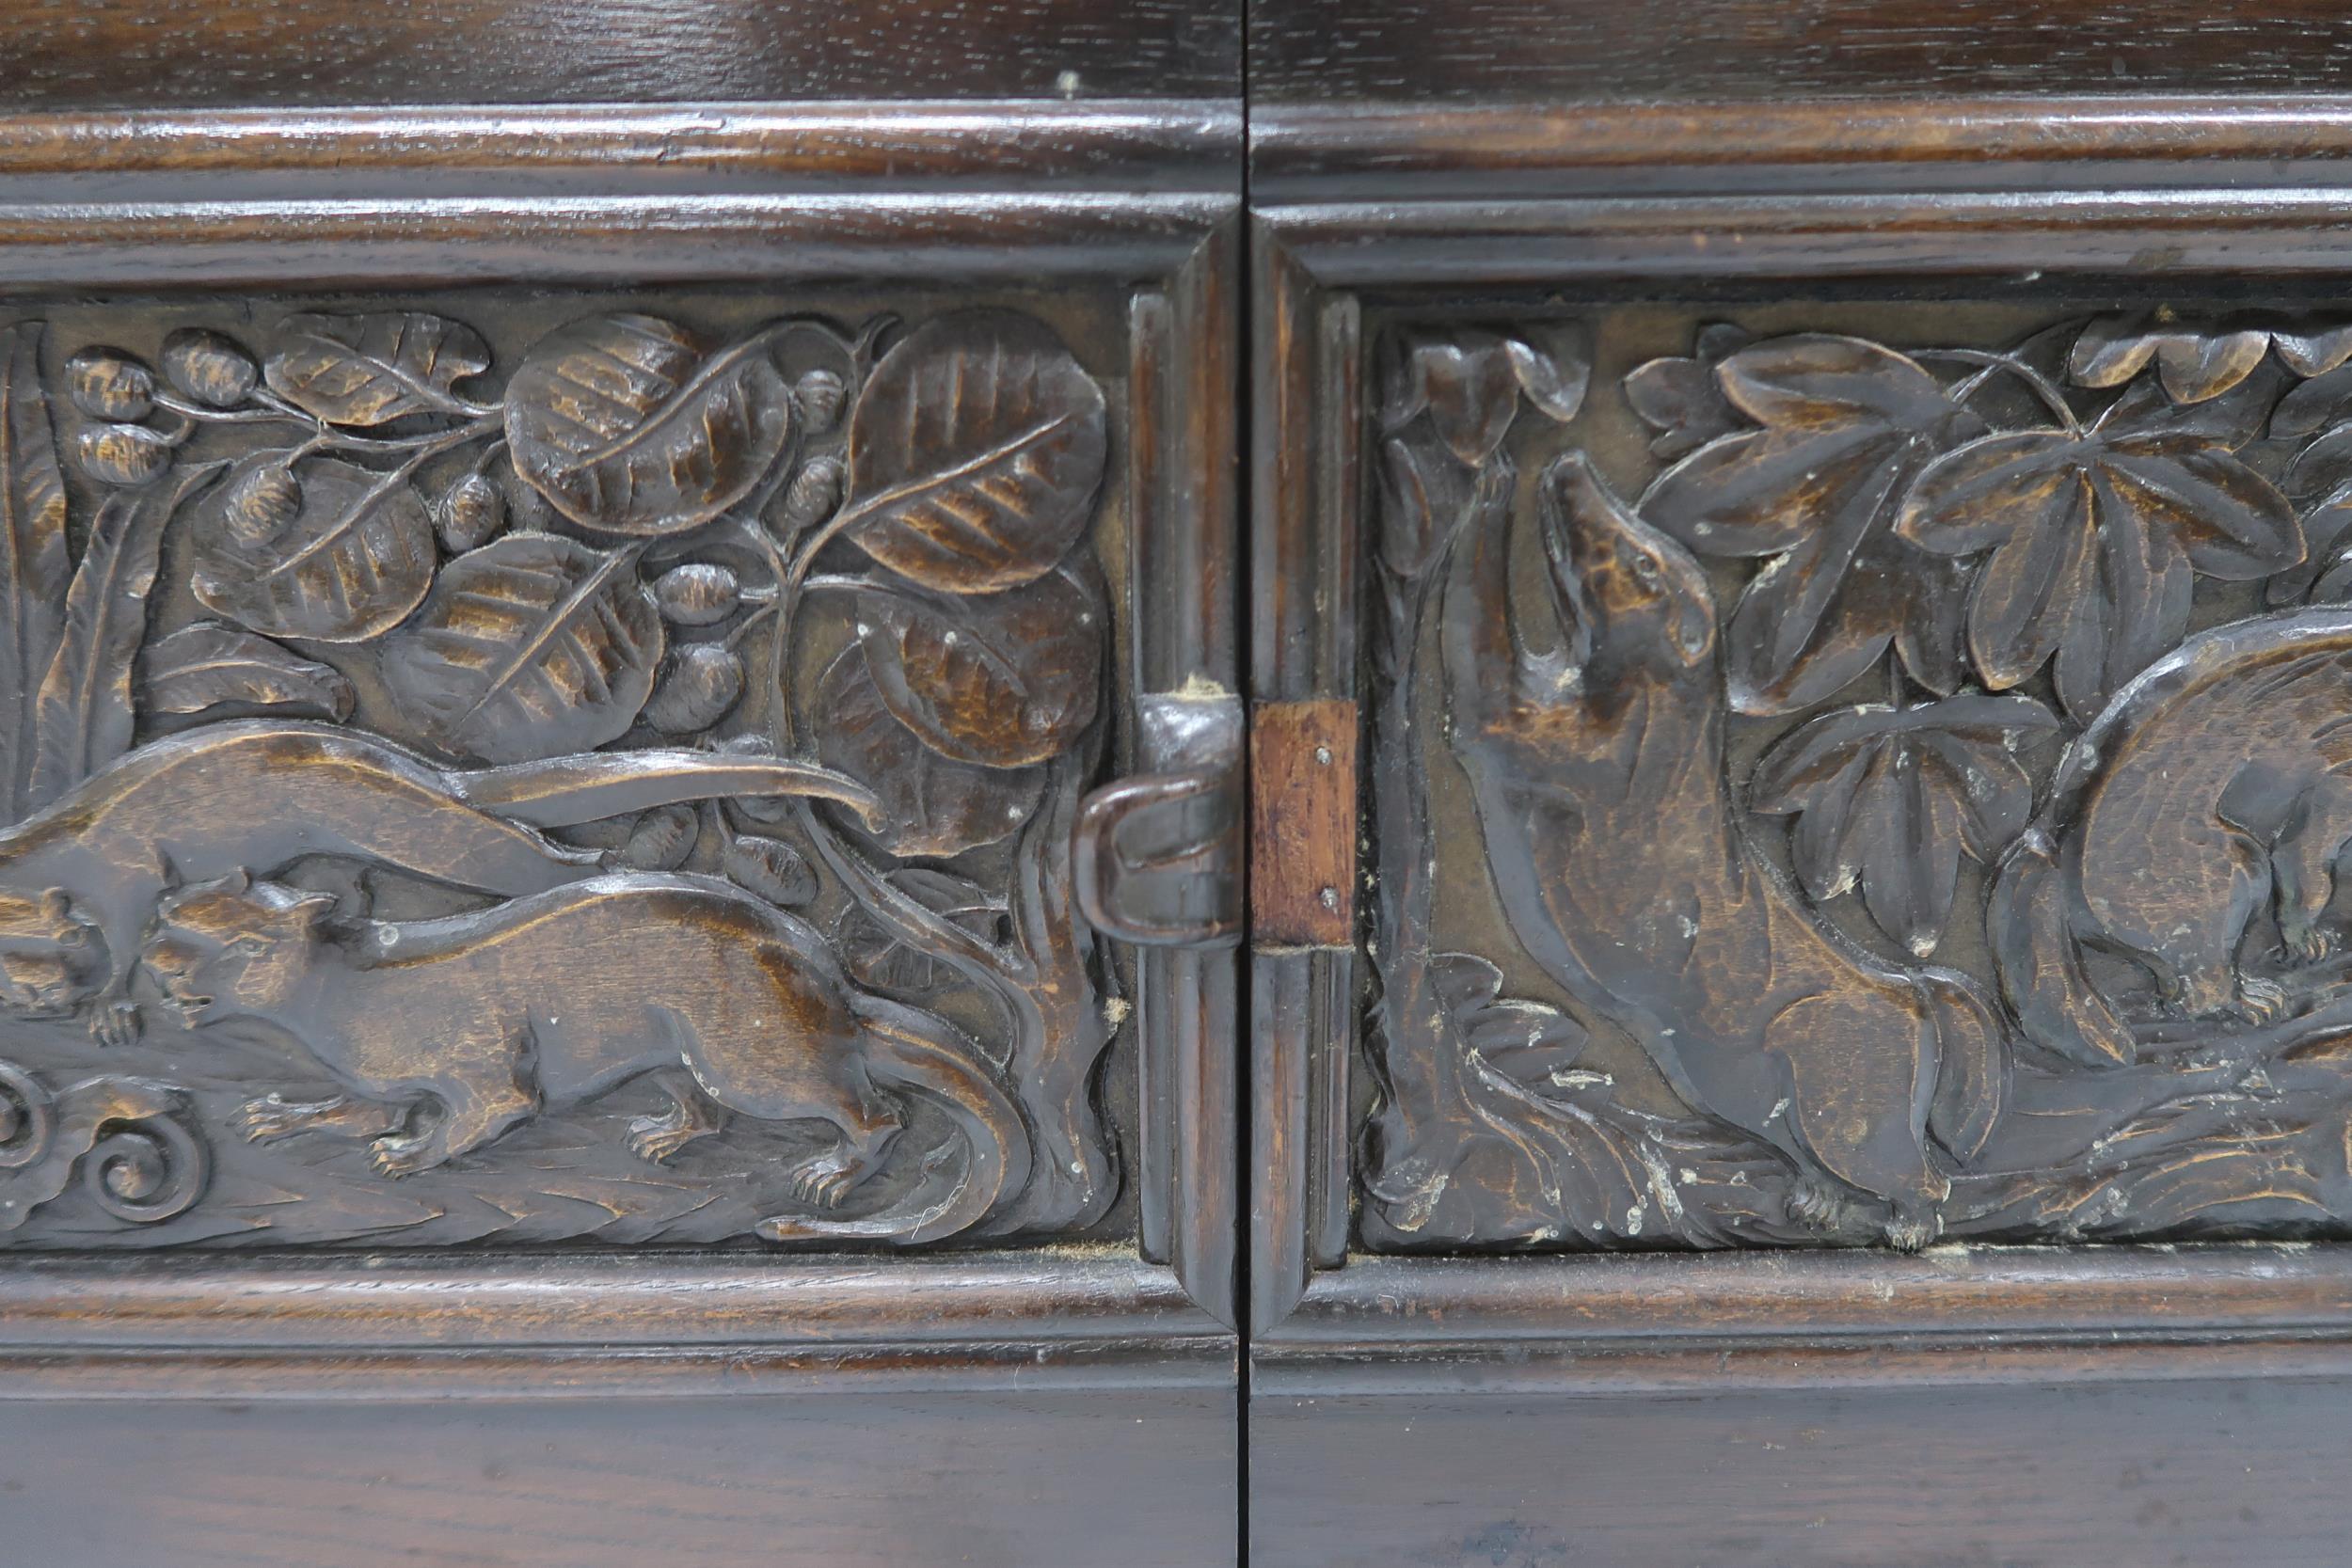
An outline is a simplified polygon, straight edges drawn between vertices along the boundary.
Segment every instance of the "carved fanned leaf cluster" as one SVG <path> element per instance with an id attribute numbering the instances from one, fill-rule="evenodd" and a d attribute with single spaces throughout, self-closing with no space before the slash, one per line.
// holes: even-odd
<path id="1" fill-rule="evenodd" d="M 1884 676 L 1887 704 L 1818 721 L 1781 740 L 1758 768 L 1752 808 L 1795 818 L 1791 855 L 1801 881 L 1817 901 L 1857 891 L 1873 923 L 1912 954 L 1932 954 L 1945 929 L 1961 857 L 1991 864 L 2022 824 L 2018 749 L 2059 731 L 2035 695 L 2046 690 L 2076 726 L 2187 632 L 2195 580 L 2262 581 L 2272 604 L 2352 594 L 2352 566 L 2337 562 L 2352 520 L 2352 328 L 2281 320 L 2188 324 L 2152 312 L 2107 316 L 2039 333 L 2010 350 L 1926 349 L 1903 353 L 1854 338 L 1814 333 L 1756 341 L 1728 325 L 1702 328 L 1692 356 L 1647 362 L 1627 376 L 1626 394 L 1668 466 L 1641 498 L 1641 515 L 1701 555 L 1758 562 L 1724 622 L 1724 660 L 1729 707 L 1758 718 L 1798 713 Z M 1982 693 L 2003 693 L 2010 722 L 1993 736 Z"/>

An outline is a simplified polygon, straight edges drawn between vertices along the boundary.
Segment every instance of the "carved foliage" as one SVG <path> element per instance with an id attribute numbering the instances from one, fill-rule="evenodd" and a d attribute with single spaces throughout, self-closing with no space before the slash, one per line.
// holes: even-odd
<path id="1" fill-rule="evenodd" d="M 528 343 L 501 387 L 489 339 L 446 317 L 389 309 L 286 315 L 255 340 L 169 323 L 154 359 L 100 343 L 78 349 L 52 384 L 38 323 L 0 330 L 0 697 L 16 719 L 1 737 L 0 997 L 11 1020 L 0 1083 L 0 1226 L 29 1245 L 533 1241 L 931 1240 L 1086 1226 L 1118 1190 L 1092 1076 L 1111 1029 L 1095 990 L 1095 942 L 1069 901 L 1071 817 L 1099 758 L 1107 592 L 1085 538 L 1106 457 L 1103 391 L 1048 329 L 1002 312 L 843 328 L 795 315 L 718 342 L 663 315 L 602 312 Z"/>
<path id="2" fill-rule="evenodd" d="M 1384 1078 L 1363 1225 L 1375 1243 L 1621 1245 L 2309 1233 L 2352 1220 L 2342 1147 L 2352 1107 L 2340 1045 L 2352 1022 L 2332 868 L 2352 830 L 2341 780 L 2352 657 L 2341 551 L 2352 513 L 2352 327 L 2281 317 L 2201 321 L 2160 313 L 2063 323 L 2010 347 L 1897 348 L 1823 332 L 1756 341 L 1736 326 L 1703 328 L 1692 355 L 1639 366 L 1624 388 L 1662 467 L 1633 504 L 1605 485 L 1567 435 L 1514 436 L 1522 399 L 1486 327 L 1399 330 L 1390 362 L 1446 368 L 1381 401 L 1375 818 L 1380 897 L 1375 1036 Z M 1515 1001 L 1487 959 L 1430 952 L 1428 768 L 1461 768 L 1472 790 L 1498 900 L 1549 1000 Z M 1663 1121 L 1608 1093 L 1642 1057 L 1688 1113 Z M 1967 972 L 1924 966 L 1952 930 L 1983 928 L 1988 944 Z M 1444 725 L 1419 712 L 1422 642 L 1444 650 Z M 1516 481 L 1514 454 L 1565 449 L 1529 487 Z M 1515 536 L 1532 527 L 1544 564 L 1530 580 Z M 2255 615 L 2238 582 L 2288 608 Z"/>

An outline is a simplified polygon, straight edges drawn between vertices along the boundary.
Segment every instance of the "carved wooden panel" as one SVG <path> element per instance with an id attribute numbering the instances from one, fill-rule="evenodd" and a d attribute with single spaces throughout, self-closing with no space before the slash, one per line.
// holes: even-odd
<path id="1" fill-rule="evenodd" d="M 2336 879 L 2352 816 L 2352 318 L 2186 304 L 2135 309 L 1864 303 L 1824 308 L 1642 308 L 1502 320 L 1402 315 L 1364 328 L 1373 1005 L 1365 1033 L 1379 1083 L 1363 1151 L 1361 1234 L 1375 1247 L 1629 1247 L 2340 1235 L 2352 1216 L 2352 974 Z"/>
<path id="2" fill-rule="evenodd" d="M 1089 309 L 784 301 L 716 295 L 73 306 L 0 317 L 0 1230 L 14 1246 L 808 1240 L 902 1243 L 1085 1229 L 1121 1191 L 1100 1070 L 1127 1006 L 1071 887 L 1073 821 L 1105 761 L 1120 532 L 1106 512 L 1120 325 Z"/>

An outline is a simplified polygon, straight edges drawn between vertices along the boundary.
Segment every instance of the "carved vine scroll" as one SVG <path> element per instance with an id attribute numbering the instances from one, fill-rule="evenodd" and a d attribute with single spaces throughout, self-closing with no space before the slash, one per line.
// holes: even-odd
<path id="1" fill-rule="evenodd" d="M 1896 346 L 1852 335 L 1703 326 L 1690 354 L 1642 363 L 1616 388 L 1648 445 L 1611 436 L 1584 393 L 1593 325 L 1399 327 L 1390 335 L 1375 413 L 1377 1001 L 1372 1036 L 1385 1091 L 1371 1130 L 1365 1230 L 1374 1244 L 1727 1245 L 2340 1233 L 2352 1219 L 2352 987 L 2336 879 L 2352 816 L 2352 325 L 2278 315 L 2207 319 L 2165 311 L 2058 321 L 2008 342 Z M 1454 878 L 1487 890 L 1510 947 L 1444 951 L 1436 890 Z M 1484 851 L 1482 873 L 1438 867 L 1440 783 Z"/>
<path id="2" fill-rule="evenodd" d="M 168 322 L 143 352 L 56 338 L 32 320 L 0 333 L 0 1229 L 14 1245 L 866 1241 L 898 1244 L 1089 1227 L 1111 1206 L 1120 1179 L 1095 1082 L 1113 1027 L 1094 937 L 1071 903 L 1071 820 L 1102 756 L 1110 602 L 1089 536 L 1108 459 L 1105 394 L 1052 328 L 1002 310 L 847 323 L 801 314 L 723 334 L 637 308 L 591 310 L 507 349 L 459 320 L 398 306 Z"/>

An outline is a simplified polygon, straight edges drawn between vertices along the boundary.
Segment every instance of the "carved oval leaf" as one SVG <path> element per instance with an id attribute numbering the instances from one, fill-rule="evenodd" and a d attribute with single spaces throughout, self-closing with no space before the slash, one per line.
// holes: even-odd
<path id="1" fill-rule="evenodd" d="M 1103 645 L 1104 594 L 1092 566 L 1064 566 L 1033 583 L 997 594 L 963 599 L 911 592 L 878 594 L 862 604 L 859 629 L 882 700 L 892 714 L 945 757 L 996 768 L 1017 767 L 1048 759 L 1091 721 L 1098 703 Z"/>
<path id="2" fill-rule="evenodd" d="M 216 622 L 199 620 L 151 643 L 141 655 L 145 707 L 155 713 L 192 714 L 223 705 L 249 705 L 285 713 L 303 713 L 339 721 L 348 718 L 357 697 L 350 682 L 332 667 L 302 657 L 275 641 Z"/>
<path id="3" fill-rule="evenodd" d="M 865 986 L 888 992 L 922 995 L 959 982 L 956 970 L 875 919 L 865 906 L 853 902 L 845 907 L 835 932 L 836 947 L 852 976 Z M 902 894 L 993 946 L 1005 941 L 1008 903 L 973 880 L 930 867 L 906 865 L 885 873 L 882 879 Z"/>
<path id="4" fill-rule="evenodd" d="M 635 536 L 662 536 L 700 525 L 743 499 L 775 462 L 790 433 L 791 400 L 776 366 L 757 341 L 708 356 L 687 330 L 662 318 L 618 312 L 571 323 L 535 344 L 507 386 L 506 428 L 515 467 L 567 518 L 592 530 Z"/>
<path id="5" fill-rule="evenodd" d="M 945 316 L 914 331 L 882 357 L 859 400 L 849 436 L 850 500 L 839 525 L 868 555 L 908 578 L 938 591 L 976 594 L 1009 588 L 1042 577 L 1072 548 L 1088 524 L 1106 457 L 1105 407 L 1102 390 L 1049 329 L 1029 318 L 999 311 Z"/>
<path id="6" fill-rule="evenodd" d="M 808 710 L 817 715 L 816 742 L 819 761 L 866 784 L 879 798 L 883 826 L 872 835 L 883 847 L 899 856 L 951 856 L 1004 839 L 1019 830 L 1038 810 L 1044 781 L 1043 768 L 993 768 L 954 761 L 929 747 L 893 715 L 883 702 L 861 645 L 852 642 L 824 672 Z"/>
<path id="7" fill-rule="evenodd" d="M 241 538 L 228 516 L 238 480 L 258 464 L 274 464 L 279 456 L 270 455 L 242 465 L 193 517 L 193 593 L 206 608 L 264 634 L 319 641 L 354 642 L 376 637 L 407 617 L 429 591 L 437 560 L 429 510 L 402 475 L 376 473 L 333 458 L 310 459 L 299 467 L 301 504 L 292 522 L 267 539 Z"/>
<path id="8" fill-rule="evenodd" d="M 652 595 L 635 575 L 635 551 L 604 552 L 549 533 L 511 534 L 449 562 L 417 621 L 386 641 L 382 664 L 390 690 L 439 746 L 496 762 L 520 761 L 601 746 L 626 733 L 647 698 L 664 649 L 664 629 Z"/>
<path id="9" fill-rule="evenodd" d="M 465 325 L 428 313 L 390 311 L 358 314 L 299 313 L 278 323 L 263 370 L 268 386 L 290 403 L 330 423 L 358 427 L 376 426 L 417 414 L 465 414 L 472 410 L 453 390 L 455 384 L 488 370 L 492 356 L 482 337 Z"/>

